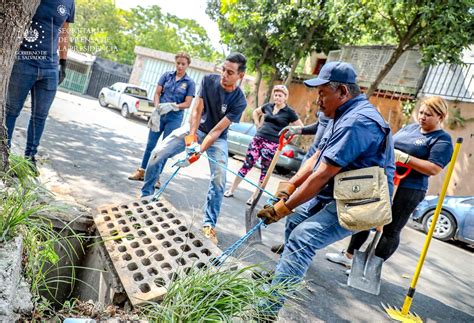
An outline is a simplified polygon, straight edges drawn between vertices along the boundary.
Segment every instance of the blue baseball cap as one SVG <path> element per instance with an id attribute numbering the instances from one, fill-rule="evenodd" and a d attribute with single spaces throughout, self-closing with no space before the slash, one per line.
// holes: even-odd
<path id="1" fill-rule="evenodd" d="M 304 84 L 309 87 L 316 87 L 330 82 L 331 81 L 349 84 L 355 84 L 357 75 L 354 69 L 351 64 L 340 61 L 335 61 L 324 64 L 318 76 L 318 77 L 305 81 L 304 80 Z"/>

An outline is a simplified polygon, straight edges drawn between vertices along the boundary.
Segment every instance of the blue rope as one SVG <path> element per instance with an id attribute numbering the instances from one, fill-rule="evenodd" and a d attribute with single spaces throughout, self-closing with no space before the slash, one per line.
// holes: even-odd
<path id="1" fill-rule="evenodd" d="M 243 236 L 233 244 L 224 251 L 219 257 L 215 258 L 212 262 L 212 264 L 216 266 L 220 266 L 225 262 L 227 258 L 231 255 L 254 233 L 262 226 L 266 226 L 264 222 L 264 220 L 262 220 L 250 230 Z"/>
<path id="2" fill-rule="evenodd" d="M 160 187 L 160 188 L 152 197 L 150 201 L 156 201 L 160 196 L 166 188 L 171 181 L 177 174 L 181 167 L 177 167 L 173 174 L 172 174 L 164 184 L 164 185 Z"/>
<path id="3" fill-rule="evenodd" d="M 212 162 L 213 162 L 225 170 L 231 173 L 245 181 L 255 187 L 261 191 L 265 193 L 274 199 L 276 199 L 276 197 L 268 191 L 264 189 L 261 188 L 261 187 L 249 180 L 239 174 L 238 173 L 231 170 L 217 161 L 213 159 L 206 154 L 204 156 Z"/>

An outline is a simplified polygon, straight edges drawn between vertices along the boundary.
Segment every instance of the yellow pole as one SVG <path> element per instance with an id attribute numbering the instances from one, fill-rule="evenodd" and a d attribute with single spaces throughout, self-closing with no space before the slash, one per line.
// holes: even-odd
<path id="1" fill-rule="evenodd" d="M 450 163 L 444 180 L 442 189 L 440 194 L 435 212 L 433 216 L 433 219 L 426 237 L 424 245 L 412 280 L 403 305 L 402 310 L 402 315 L 407 315 L 409 311 L 413 298 L 415 291 L 417 282 L 421 272 L 424 262 L 432 237 L 439 215 L 440 214 L 446 193 L 455 164 L 458 154 L 460 150 L 463 139 L 459 137 L 457 139 L 453 154 Z"/>

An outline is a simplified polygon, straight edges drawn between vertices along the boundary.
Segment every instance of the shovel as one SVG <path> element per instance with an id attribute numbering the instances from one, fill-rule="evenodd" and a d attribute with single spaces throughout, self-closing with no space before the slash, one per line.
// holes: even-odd
<path id="1" fill-rule="evenodd" d="M 253 200 L 251 204 L 246 210 L 245 214 L 245 218 L 246 232 L 248 232 L 258 224 L 260 220 L 255 216 L 255 209 L 263 192 L 264 191 L 261 190 L 265 188 L 272 174 L 277 163 L 283 148 L 286 144 L 290 143 L 294 136 L 293 135 L 286 139 L 285 138 L 286 131 L 280 135 L 279 140 L 279 144 L 274 156 L 269 167 L 266 175 L 261 185 L 257 196 Z M 261 243 L 262 238 L 260 227 L 255 233 L 246 240 L 250 244 L 257 243 Z"/>
<path id="2" fill-rule="evenodd" d="M 383 259 L 375 255 L 375 249 L 379 241 L 382 234 L 382 227 L 378 227 L 374 238 L 367 250 L 363 252 L 356 250 L 352 261 L 352 266 L 347 285 L 367 292 L 376 295 L 380 294 L 380 285 L 381 271 L 383 263 Z"/>
<path id="3" fill-rule="evenodd" d="M 365 252 L 363 252 L 356 250 L 353 258 L 351 271 L 347 283 L 350 286 L 367 292 L 376 295 L 380 293 L 381 274 L 382 266 L 384 261 L 381 257 L 375 256 L 375 250 L 383 231 L 382 227 L 377 227 L 375 237 Z M 395 186 L 393 196 L 395 196 L 400 181 L 410 173 L 411 167 L 397 161 L 396 166 L 405 168 L 405 171 L 401 174 L 395 173 L 394 184 Z"/>

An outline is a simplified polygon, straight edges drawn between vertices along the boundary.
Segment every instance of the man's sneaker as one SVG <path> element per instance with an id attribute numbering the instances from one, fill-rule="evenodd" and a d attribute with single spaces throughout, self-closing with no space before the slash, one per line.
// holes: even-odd
<path id="1" fill-rule="evenodd" d="M 216 233 L 215 229 L 209 226 L 204 226 L 202 230 L 205 237 L 209 239 L 213 244 L 217 245 L 218 243 L 217 236 L 216 238 Z"/>
<path id="2" fill-rule="evenodd" d="M 161 184 L 159 179 L 158 179 L 155 184 L 154 187 L 156 189 L 160 189 L 161 188 Z"/>
<path id="3" fill-rule="evenodd" d="M 281 255 L 283 253 L 284 245 L 285 244 L 278 244 L 280 245 L 275 245 L 271 247 L 271 251 L 274 253 Z"/>
<path id="4" fill-rule="evenodd" d="M 352 259 L 348 258 L 346 255 L 345 250 L 343 250 L 339 253 L 327 253 L 326 255 L 326 259 L 330 260 L 329 261 L 343 265 L 349 268 L 351 268 L 352 264 Z"/>
<path id="5" fill-rule="evenodd" d="M 130 180 L 141 181 L 145 180 L 144 179 L 145 171 L 143 168 L 139 168 L 127 178 Z"/>
<path id="6" fill-rule="evenodd" d="M 346 271 L 345 269 L 345 273 L 348 277 L 350 275 L 351 271 L 351 269 L 347 269 Z"/>
<path id="7" fill-rule="evenodd" d="M 272 283 L 272 279 L 275 273 L 275 271 L 273 270 L 265 271 L 267 270 L 257 270 L 252 272 L 252 278 L 255 280 L 264 280 L 268 283 Z"/>

